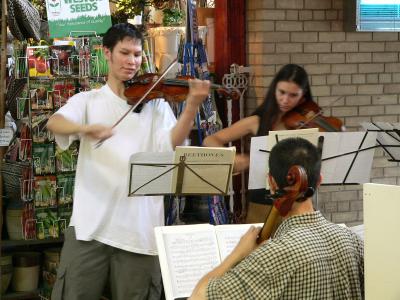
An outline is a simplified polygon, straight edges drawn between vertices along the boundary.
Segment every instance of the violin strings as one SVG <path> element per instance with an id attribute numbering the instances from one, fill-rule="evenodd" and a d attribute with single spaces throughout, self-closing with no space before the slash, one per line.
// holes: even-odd
<path id="1" fill-rule="evenodd" d="M 136 104 L 131 107 L 112 127 L 113 128 L 118 125 L 121 121 L 143 101 L 150 93 L 163 78 L 172 68 L 177 62 L 177 57 L 176 59 L 171 62 L 171 63 L 152 85 L 145 93 L 136 103 Z M 101 139 L 95 144 L 95 148 L 99 148 L 103 143 L 106 139 Z"/>
<path id="2" fill-rule="evenodd" d="M 319 116 L 323 114 L 322 108 L 321 110 L 310 118 L 299 127 L 300 128 L 302 128 Z M 341 95 L 343 96 L 340 96 L 331 102 L 329 103 L 328 107 L 332 106 L 334 103 L 341 99 L 345 97 L 345 95 Z M 331 131 L 335 131 L 337 130 L 333 130 Z M 325 123 L 324 121 L 321 122 Z"/>
<path id="3" fill-rule="evenodd" d="M 164 84 L 170 85 L 187 86 L 188 86 L 188 81 L 179 79 L 166 79 L 165 81 L 164 79 Z M 223 87 L 220 85 L 211 83 L 211 88 L 215 88 L 215 89 Z"/>

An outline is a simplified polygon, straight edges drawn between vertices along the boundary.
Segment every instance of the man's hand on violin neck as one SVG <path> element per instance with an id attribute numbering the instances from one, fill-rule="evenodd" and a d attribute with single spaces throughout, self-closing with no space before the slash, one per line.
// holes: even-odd
<path id="1" fill-rule="evenodd" d="M 190 79 L 189 82 L 189 92 L 186 105 L 188 106 L 192 105 L 197 107 L 204 101 L 209 94 L 210 86 L 210 81 L 208 80 Z"/>

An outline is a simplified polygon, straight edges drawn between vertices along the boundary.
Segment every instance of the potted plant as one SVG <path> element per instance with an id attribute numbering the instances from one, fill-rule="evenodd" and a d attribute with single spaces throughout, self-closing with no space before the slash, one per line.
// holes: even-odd
<path id="1" fill-rule="evenodd" d="M 164 9 L 163 10 L 163 26 L 178 26 L 182 24 L 183 19 L 184 15 L 182 11 L 176 8 L 166 8 Z"/>

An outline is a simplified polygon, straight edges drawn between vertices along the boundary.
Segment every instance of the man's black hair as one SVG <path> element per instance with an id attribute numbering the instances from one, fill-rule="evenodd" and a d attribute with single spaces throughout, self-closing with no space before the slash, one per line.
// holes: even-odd
<path id="1" fill-rule="evenodd" d="M 316 189 L 318 181 L 320 177 L 321 162 L 320 153 L 317 148 L 310 142 L 301 138 L 287 138 L 277 143 L 271 150 L 269 160 L 269 171 L 280 189 L 288 186 L 287 175 L 290 168 L 295 165 L 300 165 L 305 169 L 308 179 L 308 186 Z"/>
<path id="2" fill-rule="evenodd" d="M 135 26 L 129 23 L 118 23 L 120 24 L 116 24 L 109 28 L 103 37 L 103 46 L 113 51 L 113 49 L 117 43 L 125 39 L 125 38 L 129 38 L 137 40 L 141 42 L 142 45 L 143 40 L 143 36 L 140 30 Z"/>

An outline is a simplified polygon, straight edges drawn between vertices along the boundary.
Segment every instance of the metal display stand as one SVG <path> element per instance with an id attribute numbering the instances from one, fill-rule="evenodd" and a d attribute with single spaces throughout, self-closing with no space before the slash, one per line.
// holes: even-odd
<path id="1" fill-rule="evenodd" d="M 239 100 L 239 119 L 244 119 L 244 95 L 248 88 L 249 81 L 248 79 L 250 71 L 250 68 L 237 65 L 238 64 L 232 64 L 230 68 L 230 73 L 223 76 L 222 81 L 223 86 L 231 90 L 235 91 L 237 95 L 240 95 L 239 99 L 227 98 L 227 119 L 228 122 L 227 127 L 231 126 L 233 118 L 232 115 L 232 102 Z M 240 215 L 244 215 L 246 208 L 246 182 L 245 173 L 241 171 L 240 178 L 240 185 L 239 189 L 241 206 L 240 207 Z M 230 212 L 233 213 L 237 210 L 234 199 L 234 186 L 230 193 L 229 206 Z M 241 154 L 245 153 L 244 144 L 244 140 L 242 136 L 240 139 L 240 152 Z M 228 146 L 232 146 L 232 142 L 230 142 Z"/>
<path id="2" fill-rule="evenodd" d="M 0 66 L 1 70 L 0 79 L 0 129 L 4 129 L 5 125 L 5 102 L 6 80 L 6 73 L 7 55 L 6 51 L 7 43 L 7 21 L 6 23 L 7 15 L 7 0 L 2 0 L 1 19 L 1 49 Z M 2 219 L 3 213 L 3 179 L 0 171 L 0 215 Z M 0 170 L 3 166 L 3 159 L 6 147 L 0 147 Z M 1 229 L 0 231 L 0 241 L 2 238 Z"/>

